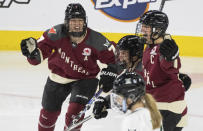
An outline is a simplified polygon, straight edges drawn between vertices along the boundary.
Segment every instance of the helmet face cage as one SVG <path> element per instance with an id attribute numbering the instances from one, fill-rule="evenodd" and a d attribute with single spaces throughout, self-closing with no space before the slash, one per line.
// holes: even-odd
<path id="1" fill-rule="evenodd" d="M 136 33 L 141 33 L 142 24 L 150 26 L 152 30 L 151 38 L 154 39 L 156 37 L 157 40 L 159 37 L 164 35 L 167 29 L 169 22 L 168 18 L 166 14 L 160 11 L 154 10 L 152 10 L 145 13 L 145 14 L 140 17 L 140 20 L 138 24 L 137 23 Z"/>
<path id="2" fill-rule="evenodd" d="M 112 109 L 119 113 L 126 113 L 128 108 L 127 107 L 126 98 L 122 96 L 118 95 L 114 93 L 111 93 L 110 95 L 110 99 L 111 109 Z"/>
<path id="3" fill-rule="evenodd" d="M 115 93 L 115 94 L 123 96 L 125 99 L 129 98 L 134 102 L 132 103 L 136 103 L 143 95 L 144 97 L 145 91 L 145 83 L 143 77 L 138 74 L 134 72 L 127 72 L 121 75 L 117 78 L 116 79 L 114 82 L 113 87 L 113 93 Z"/>
<path id="4" fill-rule="evenodd" d="M 74 3 L 76 4 L 69 4 L 66 9 L 65 12 L 65 24 L 66 28 L 68 31 L 70 35 L 77 37 L 79 37 L 85 34 L 87 27 L 87 18 L 86 13 L 82 5 L 78 3 Z M 80 18 L 84 20 L 84 22 L 83 31 L 81 32 L 69 32 L 69 23 L 70 19 L 72 19 L 73 18 Z"/>

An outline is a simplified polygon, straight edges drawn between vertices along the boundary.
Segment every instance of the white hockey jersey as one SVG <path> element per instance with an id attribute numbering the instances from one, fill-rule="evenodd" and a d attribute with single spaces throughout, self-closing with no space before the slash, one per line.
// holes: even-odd
<path id="1" fill-rule="evenodd" d="M 134 112 L 132 112 L 125 117 L 122 123 L 122 130 L 120 131 L 154 131 L 152 127 L 151 117 L 150 113 L 148 109 L 143 107 L 139 107 L 141 108 L 137 108 Z M 158 131 L 157 129 L 156 131 Z"/>

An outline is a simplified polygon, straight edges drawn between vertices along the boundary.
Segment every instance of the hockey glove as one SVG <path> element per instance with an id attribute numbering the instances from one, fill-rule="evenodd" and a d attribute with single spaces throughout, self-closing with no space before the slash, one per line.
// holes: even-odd
<path id="1" fill-rule="evenodd" d="M 40 56 L 39 51 L 37 48 L 37 43 L 36 39 L 35 39 L 31 37 L 26 39 L 25 39 L 21 41 L 21 50 L 23 55 L 31 59 L 33 59 L 37 57 L 38 56 Z"/>
<path id="2" fill-rule="evenodd" d="M 110 108 L 109 107 L 109 104 L 107 100 L 103 97 L 100 96 L 100 98 L 99 96 L 94 104 L 93 110 L 94 118 L 97 119 L 105 118 L 106 117 L 108 113 L 106 109 Z"/>
<path id="3" fill-rule="evenodd" d="M 105 93 L 110 91 L 113 87 L 113 83 L 115 79 L 117 76 L 116 69 L 113 68 L 109 66 L 107 68 L 103 68 L 101 71 L 100 76 L 99 87 L 102 87 L 103 88 L 103 92 L 105 92 Z"/>
<path id="4" fill-rule="evenodd" d="M 172 40 L 166 39 L 163 41 L 164 42 L 160 44 L 160 50 L 159 48 L 161 55 L 163 55 L 167 61 L 172 61 L 176 59 L 179 55 L 179 50 L 177 45 L 173 39 Z"/>
<path id="5" fill-rule="evenodd" d="M 186 91 L 190 88 L 191 84 L 191 79 L 187 74 L 179 73 L 179 77 L 182 81 L 185 88 L 185 92 Z"/>

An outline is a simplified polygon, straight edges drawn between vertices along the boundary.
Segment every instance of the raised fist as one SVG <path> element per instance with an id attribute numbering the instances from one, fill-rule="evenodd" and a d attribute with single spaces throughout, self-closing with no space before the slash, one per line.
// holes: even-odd
<path id="1" fill-rule="evenodd" d="M 161 55 L 163 55 L 166 60 L 168 61 L 172 61 L 176 59 L 179 55 L 179 50 L 177 45 L 173 39 L 169 40 L 170 39 L 166 39 L 163 41 L 164 42 L 160 44 L 160 50 L 159 48 Z"/>
<path id="2" fill-rule="evenodd" d="M 36 39 L 32 38 L 31 36 L 30 38 L 24 39 L 22 40 L 20 45 L 21 47 L 22 54 L 27 57 L 32 59 L 35 58 L 36 55 L 39 55 L 39 52 L 37 48 L 37 43 Z"/>

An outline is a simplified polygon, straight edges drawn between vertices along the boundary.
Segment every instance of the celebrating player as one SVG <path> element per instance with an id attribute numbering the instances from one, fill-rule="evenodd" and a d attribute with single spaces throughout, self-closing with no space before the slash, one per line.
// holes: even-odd
<path id="1" fill-rule="evenodd" d="M 44 89 L 42 101 L 42 107 L 39 118 L 38 129 L 40 131 L 54 131 L 56 121 L 61 111 L 62 104 L 68 95 L 71 94 L 68 109 L 65 118 L 65 129 L 71 124 L 72 118 L 80 112 L 92 97 L 97 89 L 98 81 L 96 77 L 100 70 L 96 60 L 99 60 L 103 63 L 109 64 L 107 68 L 103 69 L 107 74 L 101 78 L 100 86 L 102 84 L 105 91 L 105 83 L 102 83 L 102 79 L 107 78 L 114 80 L 116 75 L 109 76 L 109 74 L 113 74 L 116 72 L 112 66 L 115 62 L 114 46 L 101 34 L 87 27 L 87 20 L 86 13 L 82 5 L 77 3 L 73 3 L 68 5 L 65 11 L 65 22 L 61 24 L 55 26 L 43 33 L 40 39 L 29 38 L 22 40 L 21 45 L 21 50 L 24 56 L 26 56 L 30 64 L 35 65 L 40 64 L 43 60 L 48 59 L 48 67 L 51 73 L 48 78 Z M 76 129 L 80 130 L 81 126 Z"/>
<path id="2" fill-rule="evenodd" d="M 146 41 L 147 46 L 143 54 L 144 78 L 146 82 L 146 92 L 151 94 L 157 102 L 157 106 L 161 113 L 163 118 L 163 123 L 164 131 L 181 131 L 184 126 L 185 126 L 186 122 L 186 118 L 187 108 L 186 103 L 184 99 L 185 95 L 185 89 L 183 83 L 179 78 L 179 70 L 181 66 L 179 55 L 179 50 L 177 45 L 175 41 L 171 37 L 171 36 L 165 33 L 167 29 L 169 23 L 168 18 L 166 14 L 159 11 L 153 10 L 147 12 L 141 17 L 137 27 L 137 33 L 142 33 Z"/>

